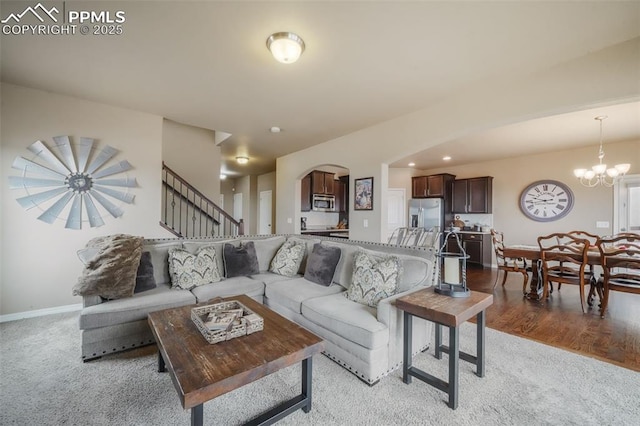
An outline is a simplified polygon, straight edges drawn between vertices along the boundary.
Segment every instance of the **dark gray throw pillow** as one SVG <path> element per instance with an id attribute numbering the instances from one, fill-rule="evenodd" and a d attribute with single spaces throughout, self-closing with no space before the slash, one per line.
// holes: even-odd
<path id="1" fill-rule="evenodd" d="M 256 274 L 259 274 L 259 265 L 253 241 L 242 243 L 238 248 L 226 242 L 223 249 L 223 259 L 225 270 L 225 277 L 230 278 L 238 276 L 248 276 Z"/>
<path id="2" fill-rule="evenodd" d="M 156 288 L 156 282 L 154 277 L 154 273 L 153 266 L 151 258 L 151 252 L 146 251 L 141 254 L 140 264 L 137 271 L 136 282 L 134 290 L 134 294 L 150 290 Z"/>
<path id="3" fill-rule="evenodd" d="M 307 261 L 304 278 L 308 280 L 322 285 L 329 286 L 332 282 L 336 267 L 341 257 L 341 249 L 337 247 L 322 245 L 320 243 L 316 243 L 313 247 L 312 252 Z"/>

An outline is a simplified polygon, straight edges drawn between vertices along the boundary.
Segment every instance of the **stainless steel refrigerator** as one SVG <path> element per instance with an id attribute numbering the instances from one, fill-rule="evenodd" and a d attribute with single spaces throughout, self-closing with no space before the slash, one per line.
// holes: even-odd
<path id="1" fill-rule="evenodd" d="M 437 198 L 430 198 L 426 199 L 409 199 L 409 219 L 408 223 L 410 227 L 416 228 L 420 227 L 421 228 L 429 229 L 433 227 L 438 226 L 441 233 L 444 229 L 445 214 L 444 207 L 444 200 Z"/>

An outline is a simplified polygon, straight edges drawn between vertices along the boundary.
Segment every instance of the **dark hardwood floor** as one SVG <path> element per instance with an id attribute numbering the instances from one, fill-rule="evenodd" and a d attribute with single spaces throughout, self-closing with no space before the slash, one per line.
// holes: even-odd
<path id="1" fill-rule="evenodd" d="M 497 270 L 485 269 L 467 269 L 467 282 L 470 290 L 494 293 L 494 303 L 487 311 L 487 326 L 493 329 L 578 353 L 640 372 L 640 295 L 615 292 L 610 293 L 609 305 L 604 319 L 600 318 L 597 300 L 593 307 L 582 313 L 578 286 L 564 285 L 559 291 L 556 289 L 546 302 L 531 301 L 524 298 L 522 292 L 522 278 L 520 274 L 510 273 L 505 286 L 501 287 L 502 271 L 496 289 L 492 290 Z"/>

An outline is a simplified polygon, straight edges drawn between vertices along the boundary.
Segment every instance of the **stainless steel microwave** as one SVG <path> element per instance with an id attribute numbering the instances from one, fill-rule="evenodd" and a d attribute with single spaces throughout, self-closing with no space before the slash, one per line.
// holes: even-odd
<path id="1" fill-rule="evenodd" d="M 314 211 L 331 212 L 335 212 L 335 196 L 329 195 L 313 194 L 312 199 L 312 210 Z"/>

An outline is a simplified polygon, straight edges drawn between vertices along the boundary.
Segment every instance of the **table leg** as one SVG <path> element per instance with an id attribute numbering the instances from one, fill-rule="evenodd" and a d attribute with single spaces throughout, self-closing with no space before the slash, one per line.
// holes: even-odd
<path id="1" fill-rule="evenodd" d="M 191 426 L 202 426 L 203 424 L 203 403 L 191 408 Z"/>
<path id="2" fill-rule="evenodd" d="M 412 315 L 405 311 L 403 313 L 404 324 L 403 335 L 403 382 L 406 384 L 410 384 L 412 380 L 410 375 L 408 373 L 412 363 Z"/>
<path id="3" fill-rule="evenodd" d="M 311 410 L 312 402 L 312 357 L 308 357 L 302 361 L 302 390 L 301 392 L 302 396 L 306 398 L 306 405 L 301 408 L 306 414 Z"/>
<path id="4" fill-rule="evenodd" d="M 476 375 L 479 377 L 485 377 L 485 336 L 486 316 L 484 310 L 477 314 L 476 318 L 477 328 L 477 347 L 476 364 L 477 368 Z"/>
<path id="5" fill-rule="evenodd" d="M 438 359 L 442 359 L 442 325 L 438 323 L 435 323 L 435 357 Z"/>
<path id="6" fill-rule="evenodd" d="M 164 360 L 162 354 L 160 350 L 158 350 L 158 372 L 163 373 L 161 372 L 166 372 L 166 368 Z"/>
<path id="7" fill-rule="evenodd" d="M 456 409 L 458 405 L 458 389 L 459 367 L 459 338 L 458 327 L 454 326 L 449 326 L 449 374 L 448 391 L 449 399 L 448 406 L 452 409 Z"/>
<path id="8" fill-rule="evenodd" d="M 526 294 L 527 299 L 534 300 L 541 300 L 543 292 L 542 267 L 541 260 L 537 260 L 535 264 L 532 263 L 532 276 L 530 284 L 530 292 Z"/>

